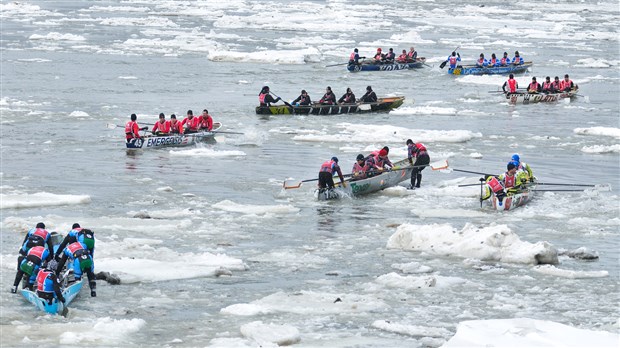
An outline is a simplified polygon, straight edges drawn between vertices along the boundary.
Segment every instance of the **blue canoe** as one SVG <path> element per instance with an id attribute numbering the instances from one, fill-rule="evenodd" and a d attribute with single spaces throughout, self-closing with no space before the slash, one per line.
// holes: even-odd
<path id="1" fill-rule="evenodd" d="M 499 74 L 504 75 L 513 73 L 514 74 L 523 73 L 527 71 L 533 64 L 532 62 L 525 62 L 524 64 L 518 65 L 497 66 L 493 67 L 481 67 L 474 65 L 460 65 L 455 68 L 448 68 L 448 74 L 457 75 L 488 75 Z"/>
<path id="2" fill-rule="evenodd" d="M 422 57 L 413 62 L 405 63 L 401 63 L 375 64 L 364 64 L 366 63 L 358 64 L 351 64 L 347 66 L 347 70 L 351 72 L 368 71 L 387 71 L 404 70 L 422 68 L 426 58 Z"/>
<path id="3" fill-rule="evenodd" d="M 65 307 L 68 306 L 79 293 L 81 289 L 83 284 L 83 280 L 79 280 L 65 288 L 62 292 L 65 299 L 65 303 L 58 302 L 57 299 L 53 299 L 51 303 L 46 300 L 41 298 L 37 295 L 36 291 L 31 291 L 27 289 L 22 289 L 21 292 L 24 297 L 31 303 L 33 304 L 39 309 L 50 314 L 61 314 L 65 311 Z"/>

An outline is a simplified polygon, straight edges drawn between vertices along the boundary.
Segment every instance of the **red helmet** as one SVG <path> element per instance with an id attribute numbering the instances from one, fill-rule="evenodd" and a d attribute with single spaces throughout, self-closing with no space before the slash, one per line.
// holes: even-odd
<path id="1" fill-rule="evenodd" d="M 379 52 L 383 50 L 380 48 L 378 48 L 377 51 L 379 51 Z"/>

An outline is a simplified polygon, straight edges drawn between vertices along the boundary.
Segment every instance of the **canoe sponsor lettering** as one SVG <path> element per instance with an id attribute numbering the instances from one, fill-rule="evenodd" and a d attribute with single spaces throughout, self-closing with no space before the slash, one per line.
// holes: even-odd
<path id="1" fill-rule="evenodd" d="M 380 70 L 383 71 L 387 71 L 398 70 L 407 69 L 409 68 L 409 64 L 393 64 L 389 65 L 386 65 L 380 66 Z"/>
<path id="2" fill-rule="evenodd" d="M 147 147 L 153 147 L 169 145 L 177 145 L 182 144 L 185 137 L 179 136 L 171 136 L 169 137 L 165 137 L 149 138 L 147 142 Z"/>
<path id="3" fill-rule="evenodd" d="M 351 185 L 352 193 L 354 194 L 365 191 L 369 188 L 371 184 L 370 183 L 366 183 L 362 185 L 354 184 L 356 183 L 351 183 Z"/>

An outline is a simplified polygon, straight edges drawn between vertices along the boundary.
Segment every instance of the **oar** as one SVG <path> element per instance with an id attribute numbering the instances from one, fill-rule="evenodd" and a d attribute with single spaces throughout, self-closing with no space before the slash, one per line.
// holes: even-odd
<path id="1" fill-rule="evenodd" d="M 300 180 L 300 181 L 292 179 L 285 180 L 283 183 L 283 188 L 286 189 L 296 189 L 301 187 L 304 182 L 307 182 L 318 181 L 318 178 L 314 178 L 316 179 L 312 179 Z M 349 177 L 353 176 L 353 173 L 349 174 L 344 174 L 343 177 Z M 338 176 L 334 176 L 334 178 L 339 178 Z"/>
<path id="2" fill-rule="evenodd" d="M 584 192 L 584 190 L 570 189 L 550 189 L 548 190 L 533 190 L 531 191 L 538 192 Z"/>
<path id="3" fill-rule="evenodd" d="M 348 63 L 343 63 L 333 64 L 327 65 L 324 67 L 331 67 L 344 65 L 348 65 L 350 63 L 346 62 Z"/>
<path id="4" fill-rule="evenodd" d="M 231 134 L 235 134 L 244 135 L 244 133 L 239 132 L 223 131 L 210 131 L 213 133 L 218 133 Z"/>
<path id="5" fill-rule="evenodd" d="M 124 128 L 125 126 L 114 124 L 107 123 L 106 126 L 109 129 L 114 129 L 118 127 L 119 128 Z M 143 123 L 145 125 L 153 125 L 155 124 Z"/>
<path id="6" fill-rule="evenodd" d="M 273 93 L 270 91 L 269 93 L 273 95 L 283 101 L 285 105 L 292 108 L 293 106 L 289 103 L 274 93 Z"/>
<path id="7" fill-rule="evenodd" d="M 481 178 L 479 179 L 480 183 L 480 207 L 482 210 L 483 204 L 483 187 L 485 180 L 484 178 Z"/>
<path id="8" fill-rule="evenodd" d="M 447 63 L 448 63 L 449 59 L 445 60 L 445 61 L 441 63 L 439 67 L 442 69 L 444 68 Z M 456 47 L 454 51 L 453 49 L 453 52 L 456 52 L 460 47 L 460 45 Z"/>
<path id="9" fill-rule="evenodd" d="M 572 184 L 554 183 L 546 183 L 534 182 L 536 183 L 532 183 L 532 185 L 544 185 L 563 186 L 567 186 L 586 187 L 595 187 L 600 185 L 586 184 Z"/>

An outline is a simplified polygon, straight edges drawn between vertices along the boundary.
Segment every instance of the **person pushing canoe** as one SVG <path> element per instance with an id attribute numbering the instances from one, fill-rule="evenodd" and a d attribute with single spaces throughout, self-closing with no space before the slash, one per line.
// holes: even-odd
<path id="1" fill-rule="evenodd" d="M 324 162 L 321 166 L 320 171 L 318 177 L 318 185 L 319 189 L 323 189 L 327 188 L 331 189 L 334 188 L 333 173 L 336 172 L 340 179 L 342 186 L 346 188 L 344 177 L 338 164 L 338 158 L 334 156 L 328 161 Z"/>

